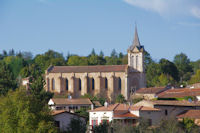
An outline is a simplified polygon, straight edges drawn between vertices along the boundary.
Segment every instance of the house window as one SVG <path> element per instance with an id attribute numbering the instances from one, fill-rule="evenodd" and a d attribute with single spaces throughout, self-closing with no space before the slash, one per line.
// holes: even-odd
<path id="1" fill-rule="evenodd" d="M 151 126 L 152 124 L 152 119 L 148 119 L 148 125 Z"/>
<path id="2" fill-rule="evenodd" d="M 66 85 L 66 89 L 68 92 L 68 79 L 65 80 Z"/>
<path id="3" fill-rule="evenodd" d="M 92 120 L 92 127 L 94 127 L 98 125 L 98 120 Z"/>
<path id="4" fill-rule="evenodd" d="M 56 110 L 62 110 L 62 107 L 56 107 Z"/>
<path id="5" fill-rule="evenodd" d="M 167 117 L 168 113 L 168 110 L 165 110 L 165 114 Z"/>
<path id="6" fill-rule="evenodd" d="M 60 121 L 55 121 L 55 125 L 56 127 L 60 127 Z"/>
<path id="7" fill-rule="evenodd" d="M 94 78 L 92 78 L 92 90 L 96 89 L 95 88 L 95 85 Z"/>
<path id="8" fill-rule="evenodd" d="M 55 90 L 55 81 L 53 77 L 52 82 L 52 90 Z"/>
<path id="9" fill-rule="evenodd" d="M 81 90 L 81 79 L 79 77 L 78 82 L 79 80 L 79 90 Z"/>
<path id="10" fill-rule="evenodd" d="M 121 89 L 121 78 L 119 76 L 118 81 L 118 85 L 120 91 Z"/>
<path id="11" fill-rule="evenodd" d="M 109 88 L 108 87 L 108 81 L 106 77 L 105 79 L 105 89 Z"/>

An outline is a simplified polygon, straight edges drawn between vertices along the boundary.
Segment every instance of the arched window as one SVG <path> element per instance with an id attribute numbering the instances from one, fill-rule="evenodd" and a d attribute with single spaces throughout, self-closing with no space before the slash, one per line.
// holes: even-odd
<path id="1" fill-rule="evenodd" d="M 134 66 L 134 56 L 131 56 L 131 64 L 130 64 L 133 68 Z"/>
<path id="2" fill-rule="evenodd" d="M 66 87 L 67 92 L 68 90 L 68 79 L 65 79 Z"/>
<path id="3" fill-rule="evenodd" d="M 138 56 L 136 56 L 136 70 L 138 67 Z"/>
<path id="4" fill-rule="evenodd" d="M 96 89 L 95 88 L 95 85 L 94 78 L 92 78 L 92 90 Z"/>
<path id="5" fill-rule="evenodd" d="M 53 77 L 52 80 L 52 90 L 55 90 L 55 81 Z"/>
<path id="6" fill-rule="evenodd" d="M 108 81 L 106 77 L 105 79 L 105 89 L 109 88 L 108 87 Z"/>
<path id="7" fill-rule="evenodd" d="M 79 80 L 79 90 L 81 90 L 81 79 L 79 78 L 78 82 Z"/>
<path id="8" fill-rule="evenodd" d="M 121 89 L 121 78 L 119 76 L 118 81 L 118 87 L 120 91 Z"/>
<path id="9" fill-rule="evenodd" d="M 49 78 L 47 78 L 47 89 L 49 92 Z"/>

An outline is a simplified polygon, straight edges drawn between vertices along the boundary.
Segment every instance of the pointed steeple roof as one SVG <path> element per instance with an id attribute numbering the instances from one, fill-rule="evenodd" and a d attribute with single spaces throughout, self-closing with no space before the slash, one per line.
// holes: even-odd
<path id="1" fill-rule="evenodd" d="M 143 45 L 142 47 L 139 40 L 137 29 L 137 26 L 135 26 L 135 30 L 134 39 L 132 44 L 129 48 L 128 50 L 133 51 L 133 50 L 136 46 L 139 51 L 143 49 Z"/>
<path id="2" fill-rule="evenodd" d="M 134 40 L 132 45 L 135 46 L 141 46 L 140 43 L 137 30 L 137 26 L 135 26 L 135 33 Z"/>

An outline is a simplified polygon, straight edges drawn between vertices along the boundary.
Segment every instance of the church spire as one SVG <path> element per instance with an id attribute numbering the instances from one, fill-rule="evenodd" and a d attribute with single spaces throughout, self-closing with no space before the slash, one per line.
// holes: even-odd
<path id="1" fill-rule="evenodd" d="M 141 46 L 140 43 L 137 31 L 137 26 L 135 24 L 135 34 L 133 43 L 133 47 L 137 46 Z"/>

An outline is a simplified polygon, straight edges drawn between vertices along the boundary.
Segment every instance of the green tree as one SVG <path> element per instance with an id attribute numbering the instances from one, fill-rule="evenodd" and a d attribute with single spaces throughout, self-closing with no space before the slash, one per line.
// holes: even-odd
<path id="1" fill-rule="evenodd" d="M 179 81 L 179 75 L 178 70 L 174 63 L 170 62 L 170 61 L 165 59 L 161 59 L 159 62 L 159 65 L 160 63 L 162 73 L 164 73 L 166 75 L 170 75 L 170 76 L 174 78 L 172 79 L 176 79 L 174 80 Z"/>
<path id="2" fill-rule="evenodd" d="M 192 76 L 190 80 L 189 79 L 189 84 L 199 83 L 200 81 L 200 70 L 199 68 L 196 72 L 196 74 Z"/>
<path id="3" fill-rule="evenodd" d="M 67 130 L 67 133 L 85 133 L 86 131 L 86 123 L 79 119 L 77 119 L 73 118 L 72 120 L 71 118 L 71 121 Z"/>
<path id="4" fill-rule="evenodd" d="M 10 68 L 15 78 L 17 78 L 17 76 L 18 76 L 21 69 L 25 66 L 25 62 L 22 58 L 13 56 L 8 56 L 4 58 L 3 61 L 8 65 L 9 65 Z"/>
<path id="5" fill-rule="evenodd" d="M 103 57 L 96 55 L 92 55 L 88 57 L 89 65 L 104 65 L 105 63 L 105 59 Z"/>
<path id="6" fill-rule="evenodd" d="M 15 78 L 9 66 L 7 65 L 2 61 L 0 61 L 0 94 L 6 95 L 8 91 L 8 90 L 12 90 L 16 89 L 17 85 Z"/>
<path id="7" fill-rule="evenodd" d="M 181 54 L 177 54 L 174 58 L 174 63 L 176 66 L 179 72 L 180 80 L 180 82 L 186 81 L 190 79 L 190 77 L 188 77 L 187 73 L 191 73 L 193 70 L 192 71 L 192 66 L 190 65 L 190 61 L 187 56 L 183 53 L 179 53 Z"/>
<path id="8" fill-rule="evenodd" d="M 119 94 L 116 98 L 116 102 L 119 103 L 125 103 L 126 102 L 125 97 L 121 94 Z"/>
<path id="9" fill-rule="evenodd" d="M 52 50 L 50 50 L 41 55 L 37 55 L 34 59 L 35 64 L 39 65 L 39 66 L 41 69 L 44 74 L 44 72 L 50 65 L 56 65 L 61 66 L 66 64 L 65 60 L 62 54 L 59 53 Z"/>
<path id="10" fill-rule="evenodd" d="M 25 132 L 33 133 L 37 132 L 44 133 L 46 132 L 55 133 L 57 132 L 57 129 L 55 128 L 52 116 L 50 115 L 50 111 L 48 107 L 30 93 L 29 94 L 23 89 L 19 89 L 15 91 L 11 91 L 5 96 L 0 98 L 0 132 L 18 133 Z"/>
<path id="11" fill-rule="evenodd" d="M 87 66 L 89 64 L 88 61 L 87 57 L 74 56 L 70 56 L 67 63 L 69 66 Z"/>

